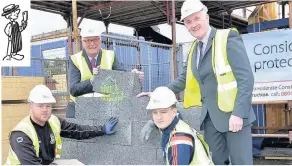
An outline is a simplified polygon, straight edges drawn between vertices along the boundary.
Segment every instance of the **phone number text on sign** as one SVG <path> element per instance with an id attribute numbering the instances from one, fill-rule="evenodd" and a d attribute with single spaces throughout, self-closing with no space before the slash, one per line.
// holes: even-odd
<path id="1" fill-rule="evenodd" d="M 281 96 L 292 96 L 292 91 L 288 91 L 290 92 L 281 92 Z"/>
<path id="2" fill-rule="evenodd" d="M 284 82 L 278 82 L 260 83 L 255 83 L 253 92 L 253 96 L 252 101 L 266 101 L 285 100 L 292 100 L 292 81 L 286 81 Z"/>

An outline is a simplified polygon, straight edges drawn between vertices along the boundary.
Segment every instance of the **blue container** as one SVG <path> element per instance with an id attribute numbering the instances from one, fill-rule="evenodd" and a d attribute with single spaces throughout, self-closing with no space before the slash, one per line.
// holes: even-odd
<path id="1" fill-rule="evenodd" d="M 253 126 L 260 127 L 265 127 L 266 125 L 266 117 L 265 106 L 264 104 L 261 104 L 257 105 L 253 105 L 253 108 L 256 116 L 256 120 L 257 121 L 253 122 Z M 266 130 L 260 129 L 256 129 L 258 130 L 252 130 L 252 133 L 255 134 L 266 134 Z"/>
<path id="2" fill-rule="evenodd" d="M 264 104 L 261 104 L 257 105 L 253 105 L 253 108 L 256 116 L 256 120 L 257 121 L 253 122 L 253 126 L 258 127 L 265 127 L 266 125 L 266 117 L 265 106 Z M 253 138 L 253 156 L 260 156 L 260 149 L 262 144 L 262 140 L 263 142 L 264 138 Z M 266 130 L 260 129 L 255 129 L 257 130 L 252 130 L 252 134 L 266 134 Z"/>

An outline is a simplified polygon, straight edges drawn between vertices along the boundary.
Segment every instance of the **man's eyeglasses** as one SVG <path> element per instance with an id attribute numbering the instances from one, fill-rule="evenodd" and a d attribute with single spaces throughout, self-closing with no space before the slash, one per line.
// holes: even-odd
<path id="1" fill-rule="evenodd" d="M 93 39 L 81 40 L 85 43 L 88 44 L 92 43 L 90 42 L 96 43 L 101 39 L 99 38 L 95 39 Z"/>

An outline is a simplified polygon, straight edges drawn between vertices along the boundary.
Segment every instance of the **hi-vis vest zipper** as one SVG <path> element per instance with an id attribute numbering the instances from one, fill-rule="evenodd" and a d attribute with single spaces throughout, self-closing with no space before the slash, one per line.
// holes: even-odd
<path id="1" fill-rule="evenodd" d="M 86 61 L 85 57 L 82 55 L 82 51 L 79 52 L 71 56 L 70 57 L 75 66 L 80 70 L 81 76 L 81 81 L 89 80 L 92 76 L 90 69 L 87 64 Z M 111 70 L 113 65 L 115 56 L 114 51 L 110 50 L 106 50 L 102 49 L 102 54 L 100 67 L 103 69 Z M 70 95 L 70 101 L 74 102 L 76 101 L 76 97 Z M 103 96 L 101 93 L 100 96 Z"/>
<path id="2" fill-rule="evenodd" d="M 212 161 L 210 153 L 208 144 L 205 142 L 203 136 L 193 129 L 187 124 L 184 121 L 180 120 L 179 121 L 172 132 L 171 133 L 166 149 L 166 165 L 171 165 L 171 163 L 169 163 L 168 156 L 168 152 L 170 147 L 177 144 L 183 144 L 184 142 L 183 140 L 177 141 L 173 141 L 171 140 L 173 136 L 177 133 L 184 133 L 190 135 L 192 135 L 194 139 L 194 153 L 191 161 L 189 165 L 214 165 L 213 161 Z M 187 140 L 185 143 L 188 144 L 189 144 Z"/>
<path id="3" fill-rule="evenodd" d="M 31 124 L 30 116 L 27 116 L 14 127 L 12 131 L 21 131 L 25 133 L 32 141 L 36 154 L 37 157 L 39 157 L 39 142 L 37 134 L 35 129 L 32 123 Z M 51 118 L 48 121 L 51 128 L 55 137 L 56 143 L 55 154 L 55 158 L 60 158 L 62 152 L 61 147 L 62 149 L 62 142 L 60 134 L 61 130 L 61 125 L 59 120 L 56 116 L 52 115 L 51 114 Z M 19 165 L 21 164 L 17 156 L 10 146 L 9 145 L 9 150 L 7 159 L 5 165 Z"/>
<path id="4" fill-rule="evenodd" d="M 216 34 L 212 42 L 212 63 L 213 71 L 217 81 L 217 99 L 219 109 L 224 112 L 232 112 L 234 108 L 234 105 L 238 89 L 237 88 L 237 83 L 233 73 L 227 57 L 227 39 L 230 31 L 232 30 L 238 32 L 237 29 L 231 28 L 233 29 L 227 29 L 217 30 Z M 192 106 L 202 106 L 201 99 L 201 94 L 199 84 L 192 72 L 192 58 L 195 47 L 196 49 L 197 39 L 193 44 L 188 55 L 188 60 L 186 81 L 186 85 L 184 97 L 184 108 L 188 108 Z"/>

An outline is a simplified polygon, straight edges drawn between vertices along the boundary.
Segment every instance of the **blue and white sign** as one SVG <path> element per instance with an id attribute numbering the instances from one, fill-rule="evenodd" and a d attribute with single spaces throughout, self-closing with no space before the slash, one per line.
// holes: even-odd
<path id="1" fill-rule="evenodd" d="M 242 35 L 243 40 L 247 51 L 253 72 L 255 80 L 255 84 L 253 94 L 253 101 L 262 102 L 268 101 L 287 100 L 292 100 L 292 30 L 288 29 L 286 30 L 276 30 L 258 33 L 248 34 Z"/>

